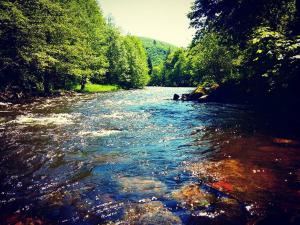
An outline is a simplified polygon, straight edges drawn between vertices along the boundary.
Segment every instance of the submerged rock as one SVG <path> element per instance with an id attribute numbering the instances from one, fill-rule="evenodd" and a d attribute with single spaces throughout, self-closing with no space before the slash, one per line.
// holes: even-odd
<path id="1" fill-rule="evenodd" d="M 167 188 L 165 184 L 160 181 L 151 179 L 152 178 L 132 177 L 124 177 L 119 179 L 119 181 L 122 187 L 122 191 L 131 193 L 138 192 L 146 194 L 148 194 L 162 195 L 166 192 Z"/>
<path id="2" fill-rule="evenodd" d="M 154 213 L 147 213 L 141 216 L 140 221 L 139 219 L 138 224 L 145 225 L 151 224 L 162 225 L 177 225 L 181 224 L 180 218 L 172 214 L 171 212 L 167 211 L 158 211 Z"/>
<path id="3" fill-rule="evenodd" d="M 40 225 L 47 224 L 44 222 L 40 219 L 36 217 L 27 217 L 23 218 L 22 215 L 18 214 L 14 214 L 16 215 L 13 215 L 6 220 L 6 224 L 10 224 L 23 225 Z"/>
<path id="4" fill-rule="evenodd" d="M 211 184 L 210 185 L 214 188 L 220 191 L 232 192 L 233 190 L 233 185 L 227 182 L 223 181 L 218 181 L 216 182 L 215 182 Z"/>
<path id="5" fill-rule="evenodd" d="M 230 198 L 221 198 L 216 202 L 214 206 L 217 213 L 217 217 L 215 217 L 214 225 L 215 224 L 246 224 L 246 220 L 244 212 L 244 210 L 238 202 L 237 200 Z"/>
<path id="6" fill-rule="evenodd" d="M 40 197 L 40 200 L 47 202 L 50 206 L 62 206 L 66 204 L 73 204 L 73 205 L 80 201 L 81 196 L 80 195 L 81 190 L 79 189 L 75 191 L 69 190 L 58 189 L 54 191 L 47 193 Z"/>
<path id="7" fill-rule="evenodd" d="M 188 209 L 191 213 L 193 224 L 244 224 L 243 210 L 240 205 L 238 201 L 233 198 L 225 197 L 217 197 L 215 193 L 209 193 L 199 188 L 199 186 L 195 184 L 191 184 L 183 187 L 179 190 L 172 193 L 172 197 L 178 201 L 183 207 Z"/>
<path id="8" fill-rule="evenodd" d="M 158 201 L 150 201 L 143 204 L 136 204 L 131 207 L 129 207 L 125 213 L 125 215 L 124 219 L 126 224 L 130 224 L 147 225 L 151 224 L 160 225 L 178 225 L 182 224 L 182 223 L 181 219 L 177 216 L 175 215 L 167 209 L 166 209 L 162 203 Z"/>
<path id="9" fill-rule="evenodd" d="M 213 183 L 217 181 L 220 181 L 232 184 L 233 183 L 229 181 L 236 181 L 236 179 L 243 179 L 246 174 L 247 174 L 244 167 L 243 166 L 239 161 L 232 159 L 223 159 L 225 160 L 217 161 L 218 162 L 212 161 L 208 161 L 196 163 L 190 165 L 185 168 L 191 171 L 191 172 L 202 180 L 205 180 L 206 182 Z M 232 188 L 234 189 L 237 187 L 233 186 Z"/>
<path id="10" fill-rule="evenodd" d="M 273 141 L 274 144 L 285 146 L 300 146 L 300 142 L 290 139 L 282 138 L 274 138 Z"/>
<path id="11" fill-rule="evenodd" d="M 179 190 L 175 191 L 172 193 L 172 197 L 179 202 L 184 207 L 186 207 L 192 209 L 199 207 L 208 207 L 211 203 L 215 201 L 215 197 L 212 195 L 200 189 L 198 185 L 194 184 L 190 184 L 183 187 Z"/>
<path id="12" fill-rule="evenodd" d="M 267 198 L 265 195 L 266 191 L 270 190 L 279 185 L 279 182 L 284 183 L 274 176 L 274 172 L 267 168 L 259 168 L 253 165 L 246 165 L 235 159 L 225 159 L 215 162 L 216 161 L 211 161 L 195 163 L 186 167 L 186 169 L 192 172 L 196 176 L 200 179 L 204 181 L 211 187 L 219 191 L 230 195 L 242 202 L 257 203 L 258 207 L 262 208 L 266 207 Z"/>

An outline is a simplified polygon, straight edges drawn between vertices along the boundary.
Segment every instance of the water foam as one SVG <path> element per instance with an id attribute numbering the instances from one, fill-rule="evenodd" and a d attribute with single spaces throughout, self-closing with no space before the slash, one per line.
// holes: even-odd
<path id="1" fill-rule="evenodd" d="M 109 136 L 122 132 L 118 130 L 101 130 L 99 131 L 82 131 L 77 134 L 80 136 L 96 137 L 100 137 Z"/>
<path id="2" fill-rule="evenodd" d="M 33 114 L 25 115 L 18 116 L 15 120 L 12 121 L 13 123 L 29 125 L 41 125 L 45 126 L 48 125 L 65 125 L 72 124 L 75 122 L 73 121 L 74 115 L 61 113 L 62 114 L 51 114 L 48 116 L 43 116 L 43 117 L 36 115 Z"/>

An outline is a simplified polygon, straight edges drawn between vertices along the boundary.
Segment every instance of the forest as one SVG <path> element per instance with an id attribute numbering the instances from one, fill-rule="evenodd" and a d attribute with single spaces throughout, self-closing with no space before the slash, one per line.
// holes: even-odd
<path id="1" fill-rule="evenodd" d="M 83 91 L 87 82 L 91 82 L 95 84 L 114 84 L 126 89 L 144 87 L 149 80 L 146 53 L 139 38 L 128 35 L 124 37 L 110 20 L 105 20 L 97 2 L 93 0 L 73 0 L 69 1 L 59 0 L 30 0 L 26 1 L 16 0 L 2 0 L 0 4 L 0 89 L 3 91 L 16 93 L 20 96 L 27 94 L 34 95 L 51 93 L 60 90 L 72 90 L 78 84 Z"/>
<path id="2" fill-rule="evenodd" d="M 0 0 L 0 224 L 14 225 L 51 224 L 100 225 L 124 224 L 133 225 L 268 225 L 273 224 L 300 225 L 300 44 L 300 0 L 67 0 Z M 193 36 L 188 33 L 188 23 L 197 33 Z M 193 40 L 185 47 L 178 47 L 187 40 Z M 167 37 L 164 41 L 148 37 Z M 138 36 L 126 33 L 129 29 Z"/>
<path id="3" fill-rule="evenodd" d="M 150 70 L 154 68 L 153 67 L 159 66 L 163 63 L 164 63 L 168 55 L 172 52 L 178 49 L 178 47 L 168 43 L 153 39 L 144 37 L 139 37 L 139 38 L 142 42 L 142 44 L 145 49 L 147 53 L 148 59 L 148 66 Z M 151 74 L 151 71 L 148 72 Z"/>
<path id="4" fill-rule="evenodd" d="M 129 35 L 123 35 L 110 18 L 105 19 L 96 1 L 73 0 L 69 1 L 55 0 L 22 1 L 18 0 L 12 1 L 5 0 L 0 2 L 0 88 L 3 93 L 12 90 L 13 93 L 46 94 L 61 90 L 84 89 L 87 83 L 116 85 L 124 89 L 141 88 L 146 85 L 157 86 L 199 86 L 197 91 L 205 95 L 204 89 L 218 89 L 213 100 L 248 101 L 253 102 L 276 102 L 278 97 L 288 100 L 296 106 L 298 97 L 300 48 L 299 25 L 299 1 L 293 0 L 244 0 L 237 2 L 226 0 L 213 2 L 206 0 L 195 0 L 189 14 L 190 23 L 197 31 L 192 42 L 188 48 L 178 48 L 172 45 L 147 38 L 140 38 Z"/>
<path id="5" fill-rule="evenodd" d="M 165 63 L 161 65 L 159 70 L 152 72 L 157 81 L 156 84 L 167 86 L 199 86 L 197 91 L 204 95 L 206 88 L 219 89 L 214 92 L 211 100 L 218 101 L 233 101 L 238 102 L 245 101 L 259 103 L 281 104 L 280 99 L 288 102 L 296 108 L 299 104 L 299 89 L 300 79 L 299 75 L 300 49 L 299 23 L 300 19 L 300 1 L 292 0 L 248 0 L 236 1 L 224 0 L 220 1 L 196 0 L 193 5 L 191 11 L 188 15 L 191 24 L 197 31 L 191 44 L 187 49 L 179 49 L 168 55 Z"/>

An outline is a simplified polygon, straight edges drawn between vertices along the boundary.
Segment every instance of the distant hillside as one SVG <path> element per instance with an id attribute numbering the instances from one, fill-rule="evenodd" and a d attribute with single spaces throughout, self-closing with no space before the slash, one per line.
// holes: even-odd
<path id="1" fill-rule="evenodd" d="M 142 42 L 145 49 L 146 49 L 147 53 L 150 58 L 154 67 L 159 65 L 165 60 L 167 55 L 169 51 L 173 51 L 177 49 L 177 47 L 171 44 L 153 39 L 149 38 L 141 37 L 139 37 Z"/>

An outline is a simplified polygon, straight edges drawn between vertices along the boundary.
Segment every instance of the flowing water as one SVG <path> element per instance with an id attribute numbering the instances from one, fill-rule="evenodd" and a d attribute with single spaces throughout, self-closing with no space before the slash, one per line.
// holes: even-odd
<path id="1" fill-rule="evenodd" d="M 91 224 L 275 224 L 274 221 L 284 224 L 295 224 L 299 223 L 300 207 L 300 144 L 291 136 L 283 132 L 279 133 L 263 119 L 259 119 L 250 109 L 244 106 L 208 103 L 203 104 L 170 100 L 174 93 L 188 93 L 192 88 L 147 88 L 143 90 L 124 91 L 94 95 L 82 95 L 37 101 L 27 105 L 9 105 L 1 103 L 0 108 L 0 224 Z"/>

